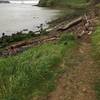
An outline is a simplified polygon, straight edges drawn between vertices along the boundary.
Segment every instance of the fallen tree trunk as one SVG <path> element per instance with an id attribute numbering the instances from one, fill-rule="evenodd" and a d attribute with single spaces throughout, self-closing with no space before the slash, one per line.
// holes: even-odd
<path id="1" fill-rule="evenodd" d="M 63 31 L 68 29 L 73 26 L 78 24 L 79 23 L 83 20 L 83 17 L 80 17 L 72 21 L 66 25 L 62 27 L 58 28 L 58 31 Z"/>

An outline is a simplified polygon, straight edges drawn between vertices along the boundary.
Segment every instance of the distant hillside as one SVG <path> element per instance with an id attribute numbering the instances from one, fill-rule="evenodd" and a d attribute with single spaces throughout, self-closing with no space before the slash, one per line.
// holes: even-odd
<path id="1" fill-rule="evenodd" d="M 69 5 L 82 5 L 88 2 L 90 0 L 40 0 L 39 5 L 42 6 L 64 6 L 62 7 Z"/>
<path id="2" fill-rule="evenodd" d="M 11 3 L 8 1 L 0 1 L 0 3 Z"/>

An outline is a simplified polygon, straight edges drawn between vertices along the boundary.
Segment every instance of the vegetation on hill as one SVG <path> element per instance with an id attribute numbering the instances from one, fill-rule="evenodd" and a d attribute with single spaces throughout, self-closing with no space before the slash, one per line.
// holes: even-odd
<path id="1" fill-rule="evenodd" d="M 0 3 L 11 3 L 8 1 L 4 0 L 0 0 Z"/>
<path id="2" fill-rule="evenodd" d="M 42 6 L 49 6 L 53 7 L 54 6 L 58 6 L 67 7 L 68 5 L 72 6 L 70 5 L 77 6 L 77 5 L 80 6 L 85 4 L 90 0 L 40 0 L 39 5 Z"/>
<path id="3" fill-rule="evenodd" d="M 93 48 L 94 51 L 94 54 L 95 58 L 97 61 L 100 60 L 100 26 L 96 27 L 96 30 L 92 36 L 92 42 L 94 50 Z"/>
<path id="4" fill-rule="evenodd" d="M 100 26 L 98 26 L 97 25 L 96 30 L 92 36 L 92 42 L 93 52 L 93 56 L 95 60 L 97 65 L 99 68 L 100 70 Z M 97 99 L 100 100 L 100 78 L 99 78 L 96 83 L 95 88 L 97 95 Z"/>

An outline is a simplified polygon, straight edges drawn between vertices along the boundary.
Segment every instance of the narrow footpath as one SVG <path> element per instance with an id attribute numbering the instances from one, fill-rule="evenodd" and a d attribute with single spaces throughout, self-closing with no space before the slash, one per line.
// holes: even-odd
<path id="1" fill-rule="evenodd" d="M 37 99 L 40 100 L 97 100 L 96 96 L 96 92 L 94 88 L 95 88 L 95 83 L 99 77 L 100 75 L 100 69 L 97 65 L 93 57 L 92 56 L 92 50 L 91 35 L 93 32 L 94 27 L 93 28 L 92 24 L 94 25 L 93 20 L 95 20 L 95 18 L 93 19 L 89 19 L 88 21 L 87 17 L 85 17 L 85 21 L 80 22 L 77 24 L 76 22 L 74 26 L 71 25 L 71 30 L 74 30 L 71 32 L 74 32 L 77 38 L 77 43 L 78 43 L 76 47 L 72 52 L 71 56 L 69 58 L 70 53 L 68 54 L 67 51 L 60 65 L 59 66 L 63 71 L 60 75 L 56 81 L 56 89 L 52 92 L 48 94 L 48 96 L 41 98 Z"/>
<path id="2" fill-rule="evenodd" d="M 95 62 L 91 56 L 91 49 L 92 51 L 91 46 L 91 34 L 88 41 L 87 42 L 85 38 L 85 41 L 81 41 L 79 46 L 78 47 L 74 52 L 74 54 L 72 58 L 71 59 L 70 66 L 71 64 L 72 68 L 69 66 L 67 66 L 67 63 L 70 63 L 65 61 L 67 61 L 66 58 L 67 60 L 67 55 L 65 56 L 62 65 L 61 63 L 61 67 L 65 68 L 65 71 L 61 76 L 57 82 L 57 86 L 56 90 L 49 94 L 46 100 L 97 100 L 96 98 L 96 94 L 94 89 L 94 85 L 97 77 L 100 76 L 100 72 L 99 74 L 100 68 L 99 70 L 95 63 Z M 78 63 L 77 64 L 73 64 L 73 62 L 74 60 L 74 63 Z"/>

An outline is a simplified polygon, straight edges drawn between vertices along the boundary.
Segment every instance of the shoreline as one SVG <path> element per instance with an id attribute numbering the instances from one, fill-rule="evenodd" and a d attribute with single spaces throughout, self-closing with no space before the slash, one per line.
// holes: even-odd
<path id="1" fill-rule="evenodd" d="M 2 44 L 0 48 L 1 49 L 5 48 L 13 44 L 16 44 L 18 42 L 24 41 L 29 39 L 37 37 L 38 38 L 40 36 L 45 36 L 49 34 L 49 32 L 52 32 L 50 31 L 55 30 L 53 29 L 61 26 L 67 23 L 76 18 L 80 16 L 81 14 L 80 15 L 74 15 L 75 13 L 76 14 L 77 10 L 76 12 L 72 12 L 73 15 L 71 15 L 73 17 L 69 17 L 69 13 L 68 12 L 66 16 L 66 14 L 62 16 L 59 16 L 58 18 L 47 23 L 49 26 L 48 28 L 44 29 L 43 26 L 40 25 L 39 30 L 40 31 L 33 32 L 35 31 L 30 31 L 26 33 L 28 34 L 24 33 L 23 32 L 23 31 L 18 32 L 11 35 L 11 36 L 3 34 L 1 38 L 0 39 L 0 43 Z M 4 40 L 2 40 L 3 38 Z M 2 42 L 4 41 L 4 43 Z"/>
<path id="2" fill-rule="evenodd" d="M 38 25 L 38 30 L 36 31 L 29 31 L 28 29 L 24 29 L 21 31 L 14 33 L 11 35 L 6 35 L 6 33 L 2 33 L 2 36 L 0 38 L 0 49 L 2 49 L 8 46 L 13 43 L 19 42 L 25 40 L 37 37 L 43 35 L 47 35 L 48 31 L 46 30 L 49 28 L 43 28 L 43 24 L 42 23 L 39 27 Z"/>
<path id="3" fill-rule="evenodd" d="M 24 41 L 24 45 L 25 43 L 27 46 L 27 41 L 31 39 L 38 38 L 38 39 L 42 36 L 47 36 L 47 39 L 50 34 L 51 36 L 58 32 L 57 29 L 55 33 L 55 29 L 56 29 L 65 25 L 67 24 L 65 23 L 67 23 L 78 17 L 83 15 L 84 13 L 84 11 L 81 12 L 81 9 L 79 13 L 79 9 L 78 11 L 74 9 L 75 10 L 71 9 L 67 9 L 67 11 L 66 13 L 63 9 L 64 13 L 61 17 L 61 13 L 60 16 L 58 18 L 49 22 L 48 21 L 49 27 L 45 29 L 43 29 L 43 28 L 40 24 L 40 28 L 39 26 L 40 30 L 36 32 L 39 34 L 37 34 L 33 31 L 31 31 L 26 34 L 21 31 L 11 35 L 12 36 L 8 36 L 4 34 L 6 36 L 3 36 L 4 42 L 2 46 L 4 47 L 2 48 L 1 46 L 1 49 L 4 49 L 11 46 L 15 44 L 16 46 L 18 42 L 19 45 L 23 45 L 22 41 Z M 7 41 L 6 43 L 5 41 L 5 37 Z M 0 38 L 1 40 L 2 43 L 2 38 Z M 29 42 L 28 44 L 30 44 Z"/>

